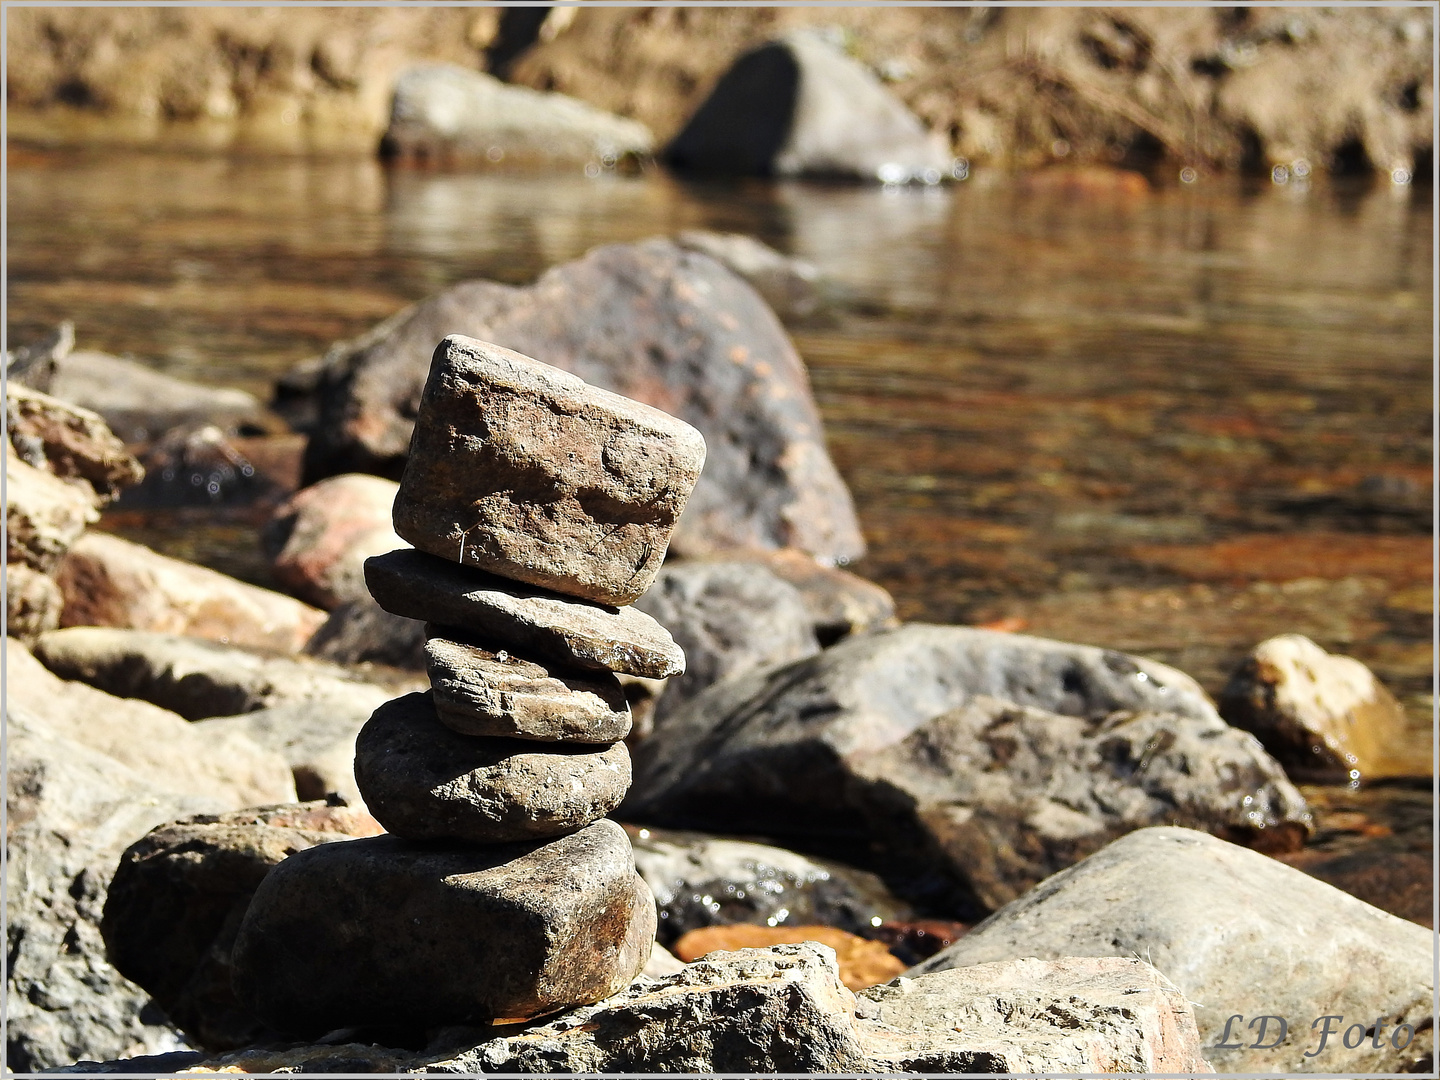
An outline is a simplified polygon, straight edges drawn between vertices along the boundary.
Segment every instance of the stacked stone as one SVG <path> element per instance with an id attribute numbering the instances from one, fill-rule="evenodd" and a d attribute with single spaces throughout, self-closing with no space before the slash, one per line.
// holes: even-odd
<path id="1" fill-rule="evenodd" d="M 629 605 L 650 586 L 705 457 L 704 439 L 686 423 L 511 351 L 454 335 L 436 349 L 394 509 L 395 529 L 413 548 L 367 560 L 366 585 L 386 611 L 425 622 L 431 691 L 391 700 L 375 712 L 356 741 L 355 778 L 371 812 L 390 835 L 307 849 L 278 864 L 258 889 L 236 939 L 234 984 L 240 999 L 278 1029 L 304 1034 L 369 1024 L 429 1028 L 523 1018 L 607 997 L 630 983 L 650 957 L 656 918 L 653 898 L 636 872 L 627 835 L 604 815 L 618 806 L 630 783 L 629 710 L 617 673 L 656 679 L 682 673 L 685 656 L 661 625 Z"/>

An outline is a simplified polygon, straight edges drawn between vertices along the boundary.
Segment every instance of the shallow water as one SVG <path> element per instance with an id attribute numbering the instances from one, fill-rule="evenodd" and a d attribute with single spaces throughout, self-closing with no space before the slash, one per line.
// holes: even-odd
<path id="1" fill-rule="evenodd" d="M 1422 774 L 1430 758 L 1432 562 L 1432 191 L 1382 184 L 1301 186 L 1214 180 L 1136 192 L 1092 178 L 977 176 L 949 189 L 900 190 L 779 183 L 684 184 L 666 176 L 388 173 L 371 160 L 321 161 L 11 150 L 9 162 L 9 332 L 16 342 L 71 317 L 80 346 L 132 354 L 178 375 L 267 393 L 270 380 L 294 363 L 449 283 L 478 276 L 519 284 L 595 245 L 693 228 L 744 231 L 815 263 L 831 282 L 832 306 L 791 333 L 808 365 L 834 457 L 853 492 L 871 552 L 852 568 L 892 589 L 907 619 L 984 622 L 1144 653 L 1186 668 L 1214 693 L 1245 649 L 1272 634 L 1295 631 L 1363 659 L 1407 702 L 1415 729 L 1400 753 Z M 122 532 L 263 581 L 249 522 L 195 515 L 114 520 Z"/>

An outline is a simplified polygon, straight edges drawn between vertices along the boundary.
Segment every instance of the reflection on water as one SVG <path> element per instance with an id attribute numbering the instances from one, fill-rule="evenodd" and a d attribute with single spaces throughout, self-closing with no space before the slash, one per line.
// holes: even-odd
<path id="1" fill-rule="evenodd" d="M 72 317 L 81 345 L 135 355 L 185 376 L 262 391 L 285 368 L 449 282 L 479 276 L 520 284 L 595 245 L 696 228 L 743 231 L 817 264 L 832 282 L 832 309 L 792 332 L 809 366 L 835 458 L 853 491 L 872 552 L 855 568 L 891 588 L 908 618 L 985 622 L 1130 649 L 1182 664 L 1214 691 L 1242 651 L 1264 636 L 1296 630 L 1367 660 L 1415 712 L 1414 753 L 1427 756 L 1431 657 L 1431 191 L 1381 184 L 1351 188 L 1210 181 L 1136 194 L 1091 178 L 1077 184 L 980 174 L 950 189 L 901 190 L 780 183 L 683 184 L 668 177 L 388 174 L 373 162 L 10 153 L 10 333 L 20 338 Z M 224 544 L 200 545 L 222 566 Z"/>

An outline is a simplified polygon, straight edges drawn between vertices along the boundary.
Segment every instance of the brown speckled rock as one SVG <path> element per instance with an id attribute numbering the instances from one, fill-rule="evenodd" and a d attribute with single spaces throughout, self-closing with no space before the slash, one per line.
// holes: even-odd
<path id="1" fill-rule="evenodd" d="M 452 334 L 437 347 L 421 402 L 410 452 L 394 507 L 395 532 L 418 548 L 462 564 L 598 602 L 625 605 L 639 597 L 655 578 L 678 519 L 704 464 L 705 444 L 699 432 L 669 414 L 587 384 L 576 377 L 508 349 Z"/>
<path id="2" fill-rule="evenodd" d="M 629 706 L 620 682 L 613 673 L 574 673 L 528 661 L 503 651 L 491 652 L 442 628 L 427 627 L 426 657 L 436 710 L 442 723 L 461 734 L 559 742 L 612 743 L 624 738 L 632 727 Z"/>
<path id="3" fill-rule="evenodd" d="M 528 655 L 583 668 L 660 679 L 684 672 L 684 654 L 668 632 L 650 616 L 633 607 L 618 608 L 576 600 L 457 565 L 419 551 L 399 550 L 365 560 L 366 583 L 379 606 L 397 616 L 459 627 Z"/>
<path id="4" fill-rule="evenodd" d="M 544 748 L 530 741 L 459 735 L 440 723 L 429 695 L 413 694 L 388 702 L 377 709 L 356 740 L 355 775 L 369 811 L 392 833 L 412 839 L 456 839 L 486 844 L 552 836 L 574 831 L 611 811 L 622 799 L 631 779 L 629 755 L 623 742 L 601 747 L 585 744 L 560 744 Z"/>
<path id="5" fill-rule="evenodd" d="M 606 998 L 630 984 L 651 954 L 656 920 L 653 898 L 634 871 L 628 842 L 620 826 L 603 819 L 572 835 L 545 842 L 478 848 L 456 845 L 419 845 L 391 836 L 328 844 L 299 852 L 278 865 L 260 885 L 241 926 L 233 954 L 236 996 L 272 1026 L 304 1036 L 365 1024 L 427 1029 L 533 1015 Z"/>

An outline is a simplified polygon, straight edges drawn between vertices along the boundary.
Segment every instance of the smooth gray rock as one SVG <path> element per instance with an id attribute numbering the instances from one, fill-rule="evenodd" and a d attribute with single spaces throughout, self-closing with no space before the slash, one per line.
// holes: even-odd
<path id="1" fill-rule="evenodd" d="M 398 477 L 403 466 L 435 343 L 452 332 L 488 340 L 572 372 L 588 383 L 652 405 L 693 424 L 708 443 L 706 466 L 677 528 L 671 551 L 687 556 L 743 548 L 800 548 L 828 562 L 858 558 L 865 548 L 849 493 L 829 456 L 805 367 L 774 315 L 751 287 L 715 260 L 662 239 L 603 247 L 551 270 L 526 289 L 480 281 L 458 283 L 326 353 L 317 389 L 319 421 L 306 449 L 306 482 L 341 472 L 363 471 Z"/>
<path id="2" fill-rule="evenodd" d="M 1433 1031 L 1423 1032 L 1403 1053 L 1387 1041 L 1401 1022 L 1417 1026 L 1428 1019 L 1433 996 L 1434 937 L 1432 931 L 1397 918 L 1275 860 L 1196 831 L 1165 827 L 1134 832 L 1042 883 L 989 918 L 956 943 L 912 970 L 913 975 L 1025 957 L 1143 956 L 1196 1003 L 1203 1054 L 1223 1072 L 1404 1072 L 1433 1050 Z M 1377 1049 L 1368 1036 L 1348 1050 L 1339 1039 L 1349 1025 L 1372 1026 L 1379 1016 L 1385 1024 Z M 1253 1044 L 1273 1042 L 1280 1027 L 1273 1020 L 1263 1038 L 1250 1021 L 1267 1014 L 1287 1019 L 1288 1035 L 1275 1049 L 1256 1049 Z M 1327 1014 L 1344 1016 L 1341 1028 L 1318 1054 L 1319 1032 L 1311 1023 Z M 1220 1048 L 1228 1018 L 1239 1013 L 1228 1041 L 1238 1048 Z"/>
<path id="3" fill-rule="evenodd" d="M 633 607 L 616 608 L 562 596 L 451 563 L 422 552 L 398 551 L 366 560 L 365 573 L 370 592 L 385 610 L 402 617 L 462 628 L 521 655 L 599 671 L 607 670 L 658 679 L 684 672 L 685 657 L 668 632 L 652 618 Z"/>
<path id="4" fill-rule="evenodd" d="M 425 648 L 435 708 L 442 723 L 461 734 L 556 742 L 611 744 L 626 737 L 631 728 L 630 709 L 623 689 L 613 673 L 578 673 L 521 659 L 502 650 L 491 652 L 444 629 L 427 627 L 428 638 Z"/>
<path id="5" fill-rule="evenodd" d="M 748 556 L 762 562 L 770 571 L 796 588 L 811 616 L 816 637 L 822 647 L 830 647 L 846 637 L 869 631 L 898 626 L 895 601 L 884 588 L 851 572 L 825 565 L 803 551 L 787 548 L 754 554 Z"/>
<path id="6" fill-rule="evenodd" d="M 78 626 L 47 633 L 36 643 L 35 654 L 49 669 L 64 678 L 78 680 L 125 698 L 140 698 L 194 720 L 231 715 L 290 703 L 311 702 L 318 708 L 333 707 L 349 712 L 373 709 L 392 696 L 385 688 L 364 681 L 345 669 L 315 661 L 277 657 L 181 635 L 108 627 Z"/>
<path id="7" fill-rule="evenodd" d="M 394 531 L 419 549 L 458 563 L 566 594 L 618 606 L 631 603 L 649 587 L 664 558 L 672 532 L 704 464 L 705 442 L 697 430 L 662 411 L 588 384 L 568 372 L 478 339 L 449 335 L 436 348 L 415 424 L 415 432 L 394 505 Z"/>
<path id="8" fill-rule="evenodd" d="M 659 940 L 668 944 L 698 927 L 736 923 L 833 926 L 857 935 L 871 931 L 875 920 L 907 919 L 914 914 L 906 904 L 890 894 L 881 880 L 872 873 L 763 844 L 696 833 L 629 826 L 636 867 L 654 893 L 659 910 Z"/>
<path id="9" fill-rule="evenodd" d="M 423 1030 L 450 1024 L 482 1024 L 496 1018 L 526 1017 L 607 998 L 631 983 L 650 956 L 655 928 L 654 900 L 634 869 L 624 831 L 603 819 L 573 834 L 549 841 L 485 847 L 451 844 L 417 844 L 389 836 L 323 845 L 291 856 L 272 870 L 259 887 L 239 931 L 233 955 L 236 997 L 262 1019 L 280 1030 L 314 1036 L 346 1026 L 375 1025 Z"/>
<path id="10" fill-rule="evenodd" d="M 383 139 L 386 152 L 404 157 L 489 163 L 552 164 L 597 163 L 611 166 L 621 157 L 649 157 L 654 138 L 643 123 L 617 116 L 570 97 L 507 84 L 490 75 L 451 64 L 425 63 L 406 68 L 396 80 L 389 126 Z"/>
<path id="11" fill-rule="evenodd" d="M 133 769 L 54 728 L 32 704 L 17 701 L 7 681 L 6 722 L 7 869 L 6 918 L 8 961 L 7 967 L 6 1064 L 9 1071 L 26 1072 L 65 1065 L 82 1058 L 103 1060 L 127 1053 L 162 1053 L 184 1045 L 173 1028 L 148 1007 L 149 994 L 122 976 L 108 962 L 98 925 L 111 878 L 123 848 L 162 822 L 189 813 L 226 810 L 235 805 L 218 786 L 207 794 L 168 786 L 166 773 Z M 11 677 L 19 648 L 7 642 Z"/>
<path id="12" fill-rule="evenodd" d="M 871 1069 L 880 1073 L 1135 1074 L 1202 1074 L 1214 1071 L 1203 1057 L 1192 1006 L 1170 980 L 1146 962 L 1133 958 L 1064 957 L 1051 961 L 1025 959 L 979 965 L 906 978 L 862 991 L 857 998 L 858 1029 Z"/>
<path id="13" fill-rule="evenodd" d="M 686 655 L 686 673 L 670 682 L 656 703 L 654 722 L 661 723 L 684 703 L 718 681 L 759 668 L 792 662 L 819 652 L 812 617 L 798 590 L 755 561 L 669 563 L 661 569 L 652 587 L 634 603 L 668 630 Z"/>
<path id="14" fill-rule="evenodd" d="M 741 277 L 757 291 L 782 321 L 799 320 L 812 314 L 821 306 L 820 272 L 814 265 L 801 259 L 786 256 L 751 236 L 734 233 L 721 233 L 705 230 L 686 230 L 675 238 L 680 246 L 709 255 Z"/>
<path id="15" fill-rule="evenodd" d="M 426 664 L 424 653 L 425 634 L 423 621 L 399 616 L 383 610 L 368 593 L 364 596 L 337 606 L 302 648 L 305 655 L 340 665 L 378 664 L 401 669 L 423 671 Z"/>
<path id="16" fill-rule="evenodd" d="M 211 718 L 195 722 L 193 726 L 203 732 L 235 732 L 284 758 L 293 775 L 297 798 L 306 801 L 338 797 L 351 806 L 365 805 L 354 778 L 355 743 L 360 731 L 374 710 L 370 704 L 350 698 L 321 698 L 287 703 L 233 716 Z"/>
<path id="17" fill-rule="evenodd" d="M 617 807 L 630 783 L 630 757 L 623 742 L 604 746 L 579 743 L 540 744 L 528 740 L 488 738 L 457 734 L 440 723 L 429 694 L 412 694 L 383 704 L 360 731 L 355 750 L 355 780 L 370 812 L 393 834 L 416 840 L 451 839 L 487 844 L 547 837 L 573 832 Z"/>
<path id="18" fill-rule="evenodd" d="M 313 802 L 189 816 L 156 827 L 125 850 L 109 886 L 100 925 L 109 962 L 148 991 L 163 1011 L 194 1044 L 212 1050 L 234 1049 L 271 1034 L 235 1000 L 231 986 L 231 953 L 236 932 L 256 888 L 272 867 L 296 852 L 319 844 L 380 834 L 380 826 L 362 810 Z"/>
<path id="19" fill-rule="evenodd" d="M 927 131 L 921 123 L 874 75 L 821 34 L 803 29 L 748 52 L 736 61 L 664 153 L 671 165 L 687 171 L 730 174 L 840 176 L 890 183 L 921 181 L 932 185 L 950 177 L 952 160 L 942 138 Z"/>

